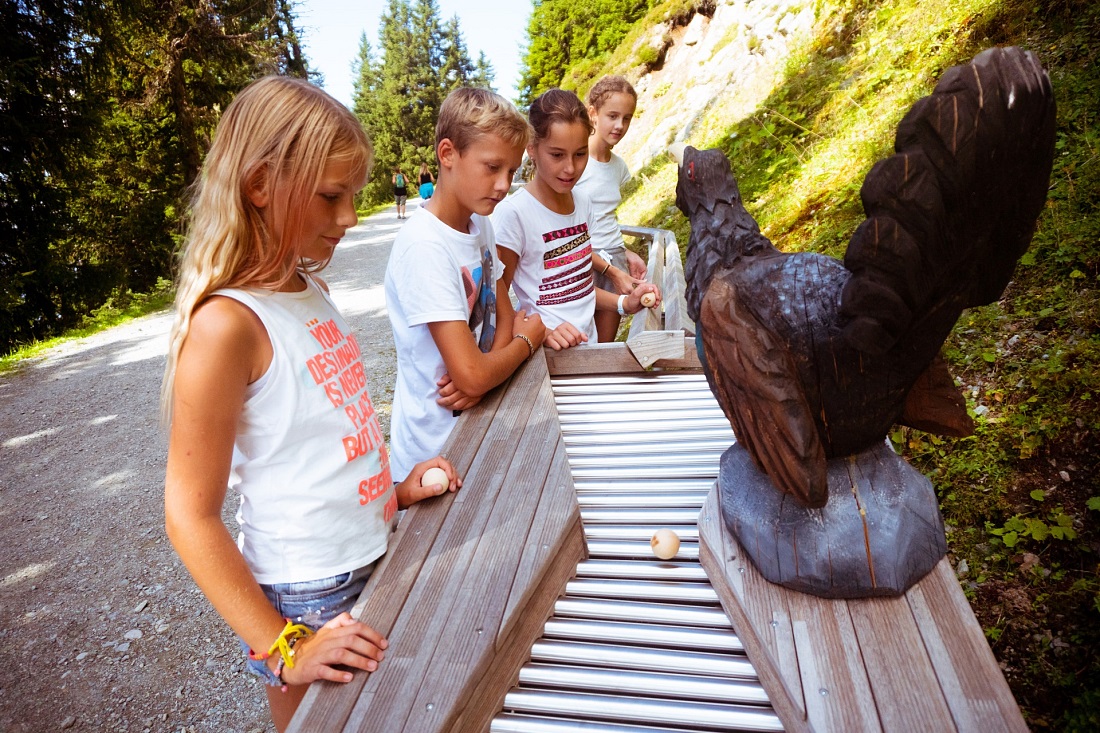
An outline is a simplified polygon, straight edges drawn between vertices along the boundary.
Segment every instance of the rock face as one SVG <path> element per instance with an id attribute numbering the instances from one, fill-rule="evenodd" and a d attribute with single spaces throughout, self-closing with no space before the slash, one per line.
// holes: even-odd
<path id="1" fill-rule="evenodd" d="M 629 133 L 616 148 L 633 172 L 639 170 L 657 155 L 664 155 L 670 143 L 689 139 L 697 124 L 712 108 L 720 108 L 724 118 L 736 119 L 755 110 L 771 91 L 793 48 L 809 39 L 814 22 L 814 4 L 805 0 L 770 0 L 766 2 L 743 0 L 718 0 L 710 17 L 697 12 L 686 26 L 672 27 L 670 22 L 658 25 L 638 43 L 653 47 L 663 60 L 659 67 L 639 75 L 640 68 L 626 73 L 639 94 L 638 110 Z"/>
<path id="2" fill-rule="evenodd" d="M 862 453 L 828 461 L 828 503 L 821 509 L 806 508 L 774 487 L 769 477 L 756 468 L 747 450 L 735 443 L 722 457 L 718 485 L 722 514 L 728 526 L 765 579 L 789 588 L 827 598 L 846 598 L 899 595 L 926 575 L 946 553 L 944 526 L 931 482 L 901 459 L 883 442 Z"/>

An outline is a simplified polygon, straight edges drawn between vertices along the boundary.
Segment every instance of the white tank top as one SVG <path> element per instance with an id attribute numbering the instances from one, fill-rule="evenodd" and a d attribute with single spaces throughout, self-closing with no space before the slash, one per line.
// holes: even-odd
<path id="1" fill-rule="evenodd" d="M 266 329 L 273 349 L 272 364 L 261 378 L 249 386 L 237 430 L 229 486 L 240 494 L 238 545 L 257 581 L 266 584 L 320 579 L 362 567 L 380 557 L 386 551 L 389 523 L 397 508 L 383 437 L 367 388 L 367 381 L 356 339 L 326 293 L 308 277 L 303 292 L 274 292 L 259 290 L 220 290 L 213 294 L 235 299 L 256 313 Z"/>

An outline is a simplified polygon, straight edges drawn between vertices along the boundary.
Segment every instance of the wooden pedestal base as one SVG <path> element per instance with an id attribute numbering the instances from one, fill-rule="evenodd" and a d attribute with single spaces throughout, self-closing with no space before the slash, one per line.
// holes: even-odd
<path id="1" fill-rule="evenodd" d="M 775 488 L 770 479 L 757 468 L 747 451 L 736 443 L 722 457 L 719 478 L 719 494 L 723 519 L 762 575 L 770 581 L 792 589 L 829 598 L 850 598 L 900 595 L 929 572 L 946 553 L 944 528 L 935 492 L 930 482 L 883 443 L 855 456 L 828 462 L 829 501 L 822 509 L 808 509 Z"/>

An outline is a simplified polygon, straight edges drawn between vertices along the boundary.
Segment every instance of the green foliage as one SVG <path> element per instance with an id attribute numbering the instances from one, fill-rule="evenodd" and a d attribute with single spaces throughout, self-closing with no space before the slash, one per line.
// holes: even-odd
<path id="1" fill-rule="evenodd" d="M 592 0 L 585 2 L 570 0 L 538 0 L 535 4 L 527 27 L 527 45 L 524 56 L 519 87 L 520 104 L 527 107 L 538 95 L 551 88 L 561 86 L 579 90 L 579 83 L 562 84 L 568 72 L 575 72 L 579 64 L 585 69 L 578 75 L 585 80 L 591 78 L 636 22 L 657 4 L 656 0 Z"/>
<path id="2" fill-rule="evenodd" d="M 449 92 L 460 87 L 491 87 L 493 72 L 483 53 L 476 64 L 469 57 L 457 16 L 442 24 L 436 0 L 417 0 L 413 6 L 408 0 L 390 0 L 380 21 L 380 53 L 376 56 L 365 34 L 361 37 L 359 54 L 355 64 L 356 77 L 353 94 L 353 109 L 368 131 L 375 149 L 375 161 L 369 181 L 359 200 L 360 209 L 392 200 L 392 173 L 398 165 L 415 182 L 421 162 L 435 168 L 435 126 L 440 106 Z"/>
<path id="3" fill-rule="evenodd" d="M 65 0 L 31 3 L 2 0 L 0 22 L 7 36 L 0 46 L 0 121 L 0 336 L 0 354 L 80 324 L 82 318 L 118 293 L 151 291 L 171 271 L 172 254 L 178 244 L 187 186 L 196 178 L 216 120 L 235 92 L 257 76 L 269 73 L 307 74 L 288 0 L 213 0 L 160 3 L 138 0 L 83 3 Z"/>
<path id="4" fill-rule="evenodd" d="M 967 561 L 963 586 L 1032 728 L 1094 730 L 1100 686 L 1100 533 L 1094 512 L 1100 509 L 1100 246 L 1100 5 L 1080 0 L 904 0 L 891 4 L 857 0 L 827 0 L 816 4 L 815 38 L 792 54 L 783 79 L 760 106 L 734 123 L 688 140 L 697 147 L 720 147 L 730 159 L 744 199 L 766 234 L 782 249 L 842 256 L 852 233 L 864 217 L 858 191 L 873 162 L 891 154 L 896 123 L 916 99 L 928 93 L 945 69 L 992 45 L 1017 44 L 1036 52 L 1050 71 L 1058 105 L 1057 152 L 1048 200 L 1030 248 L 1000 302 L 965 312 L 943 348 L 977 425 L 973 437 L 953 440 L 898 426 L 890 438 L 938 489 L 953 558 Z M 689 225 L 673 205 L 675 167 L 663 159 L 646 164 L 624 192 L 624 209 L 643 212 L 638 224 L 672 229 L 681 242 L 688 241 Z M 621 70 L 638 57 L 639 42 L 654 30 L 639 22 L 606 63 Z M 586 65 L 566 71 L 565 78 L 591 73 Z M 734 102 L 717 98 L 715 108 Z"/>

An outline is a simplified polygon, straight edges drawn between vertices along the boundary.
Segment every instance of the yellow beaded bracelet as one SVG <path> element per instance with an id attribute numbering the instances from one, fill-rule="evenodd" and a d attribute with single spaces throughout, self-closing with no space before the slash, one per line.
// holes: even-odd
<path id="1" fill-rule="evenodd" d="M 267 652 L 269 656 L 279 650 L 282 662 L 288 667 L 293 668 L 294 664 L 294 645 L 299 640 L 311 636 L 314 632 L 306 626 L 301 624 L 295 624 L 287 618 L 287 623 L 283 630 Z"/>

